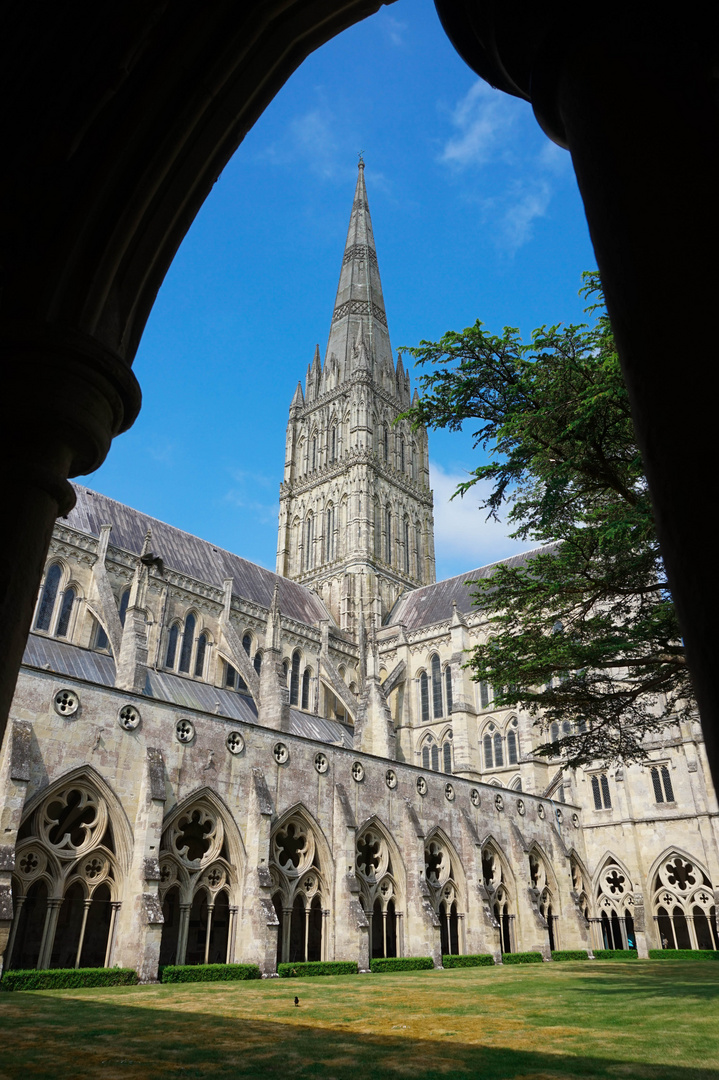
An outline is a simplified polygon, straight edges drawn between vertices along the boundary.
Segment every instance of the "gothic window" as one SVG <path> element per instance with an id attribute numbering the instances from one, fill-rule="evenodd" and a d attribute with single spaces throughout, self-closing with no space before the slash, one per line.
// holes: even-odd
<path id="1" fill-rule="evenodd" d="M 302 682 L 301 707 L 304 711 L 309 709 L 310 688 L 311 680 L 311 669 L 307 666 L 303 673 Z"/>
<path id="2" fill-rule="evenodd" d="M 331 429 L 330 438 L 330 462 L 335 463 L 337 456 L 337 425 L 333 424 Z"/>
<path id="3" fill-rule="evenodd" d="M 595 810 L 607 809 L 611 808 L 611 799 L 607 775 L 605 772 L 598 774 L 593 774 L 591 778 L 592 791 Z"/>
<path id="4" fill-rule="evenodd" d="M 405 471 L 405 443 L 404 436 L 400 436 L 400 470 L 404 475 Z"/>
<path id="5" fill-rule="evenodd" d="M 321 868 L 317 838 L 303 814 L 296 813 L 274 830 L 270 846 L 270 869 L 273 891 L 272 899 L 280 923 L 278 935 L 277 962 L 319 961 L 323 958 L 323 910 L 329 901 L 329 890 Z"/>
<path id="6" fill-rule="evenodd" d="M 385 561 L 390 565 L 392 561 L 392 512 L 390 507 L 388 506 L 385 511 Z"/>
<path id="7" fill-rule="evenodd" d="M 494 735 L 493 739 L 494 759 L 495 767 L 499 768 L 504 765 L 503 754 L 503 742 L 501 734 L 497 731 Z"/>
<path id="8" fill-rule="evenodd" d="M 5 960 L 8 968 L 104 967 L 111 963 L 112 931 L 119 907 L 121 891 L 108 805 L 93 785 L 81 777 L 54 788 L 21 827 L 12 882 L 14 914 Z"/>
<path id="9" fill-rule="evenodd" d="M 448 774 L 452 774 L 452 734 L 450 731 L 446 736 L 442 747 L 443 761 L 443 771 Z"/>
<path id="10" fill-rule="evenodd" d="M 178 669 L 181 672 L 189 673 L 190 668 L 196 622 L 195 616 L 190 612 L 186 617 L 184 630 L 182 640 Z"/>
<path id="11" fill-rule="evenodd" d="M 422 575 L 422 563 L 423 559 L 421 526 L 418 524 L 415 528 L 415 549 L 416 571 L 416 576 L 421 579 Z"/>
<path id="12" fill-rule="evenodd" d="M 171 817 L 163 832 L 160 856 L 160 897 L 164 919 L 160 949 L 160 964 L 199 964 L 232 962 L 231 952 L 237 909 L 232 902 L 237 895 L 236 869 L 229 857 L 226 828 L 221 816 L 209 799 L 201 797 Z"/>
<path id="13" fill-rule="evenodd" d="M 485 709 L 489 707 L 490 699 L 490 688 L 487 682 L 482 681 L 479 683 L 480 693 L 480 700 L 481 708 Z"/>
<path id="14" fill-rule="evenodd" d="M 431 658 L 430 662 L 431 666 L 432 688 L 433 717 L 436 719 L 443 717 L 442 692 L 441 667 L 438 655 L 434 654 Z"/>
<path id="15" fill-rule="evenodd" d="M 669 802 L 674 802 L 674 796 L 669 769 L 666 764 L 661 766 L 655 766 L 651 768 L 651 775 L 655 798 L 656 803 Z"/>
<path id="16" fill-rule="evenodd" d="M 384 459 L 387 464 L 389 461 L 389 435 L 388 428 L 385 426 L 383 434 L 383 439 Z"/>
<path id="17" fill-rule="evenodd" d="M 405 518 L 404 527 L 404 569 L 406 574 L 410 574 L 410 526 L 409 519 Z"/>
<path id="18" fill-rule="evenodd" d="M 520 792 L 522 791 L 522 784 L 521 777 L 516 777 L 512 782 L 510 786 L 511 789 Z"/>
<path id="19" fill-rule="evenodd" d="M 194 671 L 195 677 L 202 678 L 204 673 L 205 661 L 209 640 L 208 633 L 202 632 L 198 639 Z"/>
<path id="20" fill-rule="evenodd" d="M 634 899 L 632 883 L 627 875 L 614 859 L 608 859 L 598 879 L 596 905 L 599 916 L 591 921 L 596 929 L 594 946 L 612 950 L 636 947 L 633 913 Z"/>
<path id="21" fill-rule="evenodd" d="M 238 674 L 235 668 L 227 661 L 225 664 L 225 686 L 233 689 L 237 688 Z"/>
<path id="22" fill-rule="evenodd" d="M 311 471 L 316 471 L 317 453 L 317 440 L 316 435 L 313 436 L 311 441 L 310 464 Z"/>
<path id="23" fill-rule="evenodd" d="M 426 672 L 422 671 L 419 676 L 420 696 L 420 710 L 422 723 L 429 721 L 429 680 Z"/>
<path id="24" fill-rule="evenodd" d="M 507 735 L 507 761 L 510 766 L 518 763 L 518 742 L 517 721 L 513 720 L 510 724 Z"/>
<path id="25" fill-rule="evenodd" d="M 498 854 L 491 845 L 487 844 L 482 851 L 482 872 L 483 884 L 486 889 L 494 918 L 500 948 L 503 953 L 512 952 L 514 947 L 513 936 L 514 915 L 510 912 L 512 901 L 504 875 L 502 863 Z"/>
<path id="26" fill-rule="evenodd" d="M 126 587 L 121 593 L 119 609 L 119 617 L 121 625 L 124 627 L 125 621 L 130 595 L 130 587 Z"/>
<path id="27" fill-rule="evenodd" d="M 47 570 L 36 617 L 35 629 L 49 632 L 60 582 L 62 575 L 62 567 L 55 562 Z"/>
<path id="28" fill-rule="evenodd" d="M 429 770 L 431 767 L 431 751 L 432 739 L 425 741 L 425 742 L 422 748 L 422 768 Z"/>
<path id="29" fill-rule="evenodd" d="M 662 948 L 667 949 L 686 949 L 715 950 L 719 949 L 716 925 L 716 909 L 714 889 L 706 873 L 692 860 L 675 852 L 663 859 L 654 877 L 652 893 L 652 906 Z"/>
<path id="30" fill-rule="evenodd" d="M 554 743 L 558 742 L 560 735 L 560 730 L 559 723 L 555 721 L 551 723 L 550 728 L 550 741 Z"/>
<path id="31" fill-rule="evenodd" d="M 445 669 L 445 693 L 447 709 L 447 714 L 449 717 L 452 713 L 453 706 L 452 689 L 452 677 L 451 666 L 447 665 Z"/>
<path id="32" fill-rule="evenodd" d="M 300 687 L 300 654 L 299 650 L 295 650 L 292 655 L 290 681 L 290 705 L 298 705 L 299 701 Z"/>
<path id="33" fill-rule="evenodd" d="M 331 503 L 326 510 L 325 521 L 325 533 L 326 555 L 326 561 L 333 561 L 335 557 L 334 511 L 334 507 Z"/>
<path id="34" fill-rule="evenodd" d="M 305 570 L 309 570 L 313 568 L 314 562 L 313 550 L 314 532 L 314 523 L 313 514 L 310 512 L 307 517 L 305 528 Z"/>
<path id="35" fill-rule="evenodd" d="M 61 601 L 56 630 L 56 636 L 64 638 L 68 636 L 73 606 L 76 596 L 76 590 L 72 585 L 64 590 Z"/>
<path id="36" fill-rule="evenodd" d="M 435 834 L 425 842 L 425 879 L 429 887 L 432 905 L 439 919 L 441 956 L 456 955 L 461 952 L 459 927 L 461 918 L 459 889 L 455 877 L 454 866 L 458 861 L 448 845 L 440 835 Z"/>
<path id="37" fill-rule="evenodd" d="M 94 620 L 94 628 L 92 648 L 99 651 L 109 651 L 109 640 L 104 629 L 98 620 Z"/>
<path id="38" fill-rule="evenodd" d="M 494 729 L 492 725 L 490 727 L 483 737 L 483 744 L 485 767 L 486 770 L 491 770 L 494 766 L 493 743 L 492 732 Z"/>
<path id="39" fill-rule="evenodd" d="M 179 635 L 179 626 L 175 623 L 169 628 L 165 661 L 165 666 L 170 669 L 174 668 L 177 650 Z"/>
<path id="40" fill-rule="evenodd" d="M 391 857 L 387 838 L 377 825 L 371 825 L 360 834 L 357 841 L 355 869 L 360 888 L 360 899 L 369 922 L 370 958 L 398 956 L 400 942 L 401 896 Z"/>
<path id="41" fill-rule="evenodd" d="M 244 633 L 242 641 L 242 645 L 245 652 L 248 657 L 250 656 L 252 645 L 252 638 L 250 633 Z"/>
<path id="42" fill-rule="evenodd" d="M 258 676 L 261 674 L 262 656 L 261 652 L 257 651 L 255 654 L 253 662 L 253 666 Z"/>

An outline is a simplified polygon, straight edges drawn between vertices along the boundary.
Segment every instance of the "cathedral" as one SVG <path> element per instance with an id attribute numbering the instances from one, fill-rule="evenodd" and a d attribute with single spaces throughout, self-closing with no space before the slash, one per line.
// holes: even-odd
<path id="1" fill-rule="evenodd" d="M 495 707 L 491 687 L 472 680 L 464 665 L 467 650 L 488 638 L 487 620 L 472 603 L 470 582 L 493 573 L 490 565 L 436 583 L 427 435 L 396 419 L 413 401 L 409 372 L 393 357 L 361 161 L 325 357 L 317 351 L 290 404 L 280 502 L 276 573 L 77 484 L 75 508 L 56 524 L 0 759 L 0 953 L 5 968 L 125 966 L 152 982 L 163 964 L 255 962 L 269 976 L 280 961 L 355 960 L 366 970 L 372 957 L 468 954 L 532 950 L 581 949 L 718 948 L 719 816 L 699 724 L 668 720 L 644 764 L 568 771 L 531 753 L 539 737 L 528 714 Z"/>

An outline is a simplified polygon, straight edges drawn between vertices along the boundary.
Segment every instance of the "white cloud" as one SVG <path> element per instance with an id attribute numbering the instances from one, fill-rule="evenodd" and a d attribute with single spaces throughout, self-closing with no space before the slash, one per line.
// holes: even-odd
<path id="1" fill-rule="evenodd" d="M 323 102 L 294 117 L 288 125 L 284 138 L 269 145 L 262 154 L 275 164 L 285 166 L 303 162 L 311 172 L 323 179 L 334 179 L 338 176 L 347 173 L 347 156 L 337 133 L 338 126 L 336 117 L 329 105 Z"/>
<path id="2" fill-rule="evenodd" d="M 382 9 L 379 14 L 380 24 L 387 38 L 392 45 L 397 46 L 404 46 L 407 28 L 407 23 L 401 21 L 386 11 L 386 9 Z"/>
<path id="3" fill-rule="evenodd" d="M 530 185 L 517 184 L 508 201 L 508 205 L 501 219 L 501 228 L 508 253 L 512 254 L 532 237 L 534 219 L 545 216 L 552 194 L 551 185 L 545 180 L 540 179 Z"/>
<path id="4" fill-rule="evenodd" d="M 468 478 L 467 474 L 453 474 L 445 471 L 439 464 L 430 461 L 430 480 L 434 495 L 435 550 L 439 576 L 448 576 L 477 568 L 527 549 L 527 543 L 508 539 L 506 524 L 486 519 L 486 512 L 479 509 L 478 504 L 489 492 L 488 486 L 477 485 L 464 496 L 450 500 L 458 485 Z"/>
<path id="5" fill-rule="evenodd" d="M 459 169 L 474 165 L 482 165 L 507 150 L 511 130 L 517 117 L 516 106 L 507 96 L 492 88 L 485 82 L 477 80 L 457 104 L 450 114 L 450 119 L 456 133 L 447 140 L 440 156 L 441 161 Z"/>

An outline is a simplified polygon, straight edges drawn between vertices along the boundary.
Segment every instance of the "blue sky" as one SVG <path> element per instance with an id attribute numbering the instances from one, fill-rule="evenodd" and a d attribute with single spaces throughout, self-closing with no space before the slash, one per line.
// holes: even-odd
<path id="1" fill-rule="evenodd" d="M 516 325 L 526 336 L 540 323 L 582 321 L 581 272 L 595 265 L 569 155 L 545 139 L 527 104 L 502 95 L 480 82 L 450 47 L 430 0 L 400 0 L 310 55 L 277 96 L 224 170 L 184 241 L 160 291 L 134 365 L 145 400 L 135 427 L 115 441 L 105 465 L 85 480 L 88 486 L 274 569 L 278 497 L 289 403 L 318 342 L 324 355 L 355 183 L 358 150 L 365 153 L 367 185 L 392 344 L 395 350 L 481 320 L 493 331 Z M 486 523 L 471 497 L 449 504 L 450 493 L 478 460 L 469 434 L 430 433 L 438 578 L 457 574 L 518 550 L 500 525 Z"/>

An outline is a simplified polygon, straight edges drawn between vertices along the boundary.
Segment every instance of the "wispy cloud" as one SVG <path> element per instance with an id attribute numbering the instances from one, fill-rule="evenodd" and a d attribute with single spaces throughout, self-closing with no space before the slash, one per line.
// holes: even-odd
<path id="1" fill-rule="evenodd" d="M 451 499 L 459 484 L 467 479 L 467 474 L 454 474 L 446 471 L 435 462 L 430 462 L 430 478 L 434 498 L 435 546 L 438 559 L 438 577 L 468 571 L 527 549 L 527 544 L 508 538 L 506 524 L 486 519 L 486 512 L 479 509 L 478 504 L 488 492 L 487 488 L 478 485 L 462 498 Z"/>
<path id="2" fill-rule="evenodd" d="M 379 24 L 387 40 L 394 46 L 399 47 L 405 45 L 408 27 L 407 23 L 401 21 L 391 14 L 385 9 L 381 9 L 377 16 Z"/>
<path id="3" fill-rule="evenodd" d="M 482 165 L 499 155 L 507 153 L 510 143 L 509 136 L 517 117 L 513 102 L 504 94 L 491 88 L 487 83 L 477 80 L 450 113 L 450 120 L 455 132 L 445 143 L 440 157 L 441 161 L 458 169 L 464 169 L 470 166 Z"/>
<path id="4" fill-rule="evenodd" d="M 334 112 L 328 103 L 321 100 L 314 106 L 295 116 L 289 123 L 283 138 L 268 145 L 262 154 L 275 164 L 286 166 L 300 163 L 321 179 L 333 180 L 347 171 L 347 154 L 340 135 L 340 125 Z"/>
<path id="5" fill-rule="evenodd" d="M 498 193 L 494 195 L 479 195 L 476 186 L 468 197 L 479 203 L 484 221 L 493 225 L 495 243 L 510 257 L 532 238 L 535 222 L 547 214 L 557 182 L 570 167 L 568 155 L 541 135 L 534 119 L 524 103 L 499 92 L 480 80 L 473 84 L 448 114 L 452 131 L 441 149 L 439 160 L 457 174 L 474 174 L 484 169 L 483 191 L 491 182 Z"/>
<path id="6" fill-rule="evenodd" d="M 254 497 L 257 487 L 266 488 L 274 487 L 275 481 L 258 473 L 252 473 L 238 468 L 228 470 L 234 483 L 225 493 L 222 498 L 222 502 L 243 510 L 246 516 L 258 525 L 276 524 L 279 508 L 277 500 L 263 502 Z"/>

